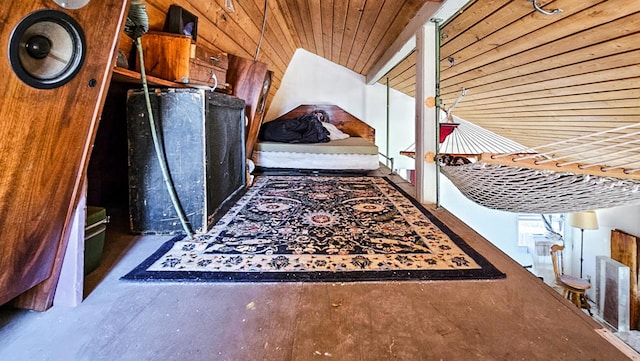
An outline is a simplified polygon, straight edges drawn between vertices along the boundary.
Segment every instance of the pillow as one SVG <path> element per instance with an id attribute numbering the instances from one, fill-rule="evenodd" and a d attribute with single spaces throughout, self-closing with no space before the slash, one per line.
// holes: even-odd
<path id="1" fill-rule="evenodd" d="M 338 129 L 334 124 L 328 123 L 323 122 L 322 124 L 324 128 L 328 130 L 330 134 L 329 135 L 330 140 L 336 140 L 345 139 L 350 137 L 351 136 L 347 134 Z"/>

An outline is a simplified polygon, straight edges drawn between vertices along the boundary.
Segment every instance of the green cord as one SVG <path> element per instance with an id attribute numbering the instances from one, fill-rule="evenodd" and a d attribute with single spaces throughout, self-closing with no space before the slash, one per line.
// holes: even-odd
<path id="1" fill-rule="evenodd" d="M 177 213 L 183 228 L 187 235 L 188 239 L 192 239 L 194 234 L 181 206 L 173 184 L 170 178 L 166 159 L 158 135 L 150 101 L 148 87 L 144 65 L 142 45 L 138 36 L 135 40 L 140 59 L 140 69 L 144 92 L 147 109 L 149 118 L 149 122 L 156 154 L 162 173 L 164 181 L 172 202 Z"/>

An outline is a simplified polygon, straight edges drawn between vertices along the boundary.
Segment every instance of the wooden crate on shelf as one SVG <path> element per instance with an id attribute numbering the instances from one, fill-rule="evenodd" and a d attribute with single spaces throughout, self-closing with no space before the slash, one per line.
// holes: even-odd
<path id="1" fill-rule="evenodd" d="M 226 77 L 228 65 L 227 53 L 213 50 L 193 43 L 191 37 L 177 34 L 158 32 L 151 32 L 142 36 L 141 41 L 144 54 L 145 72 L 149 75 L 174 82 L 188 84 L 209 86 L 224 89 L 226 85 Z M 136 69 L 140 69 L 139 61 L 136 61 Z"/>

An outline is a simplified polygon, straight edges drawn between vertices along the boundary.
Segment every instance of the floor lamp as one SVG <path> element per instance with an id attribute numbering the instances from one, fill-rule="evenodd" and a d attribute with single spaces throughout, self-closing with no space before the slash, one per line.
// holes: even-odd
<path id="1" fill-rule="evenodd" d="M 580 278 L 582 278 L 583 272 L 583 249 L 584 231 L 585 229 L 594 230 L 598 229 L 597 217 L 595 211 L 585 211 L 583 212 L 571 213 L 568 220 L 570 226 L 581 229 L 581 237 L 580 260 Z"/>

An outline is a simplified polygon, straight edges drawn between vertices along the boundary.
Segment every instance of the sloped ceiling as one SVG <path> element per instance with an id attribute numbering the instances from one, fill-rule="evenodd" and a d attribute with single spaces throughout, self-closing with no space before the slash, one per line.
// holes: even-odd
<path id="1" fill-rule="evenodd" d="M 276 0 L 287 21 L 295 42 L 302 48 L 363 75 L 367 75 L 375 64 L 407 25 L 426 1 L 422 0 L 349 0 L 326 0 L 320 1 Z"/>
<path id="2" fill-rule="evenodd" d="M 564 0 L 536 2 L 545 10 L 562 9 L 561 14 L 545 15 L 534 10 L 532 2 L 525 0 L 500 0 L 490 1 L 474 0 L 441 27 L 441 99 L 445 108 L 451 106 L 465 88 L 467 93 L 453 110 L 454 114 L 475 124 L 529 147 L 533 147 L 640 122 L 640 1 Z M 411 96 L 415 95 L 415 56 L 410 55 L 380 80 L 382 84 L 389 76 L 391 87 Z M 638 143 L 622 145 L 632 154 L 638 154 Z M 636 132 L 639 128 L 630 128 L 614 134 Z M 613 135 L 606 134 L 589 140 L 590 142 Z M 608 143 L 604 141 L 591 147 L 601 148 Z M 625 142 L 638 136 L 625 138 Z"/>
<path id="3" fill-rule="evenodd" d="M 639 122 L 640 74 L 640 0 L 607 1 L 603 0 L 537 0 L 537 4 L 544 10 L 563 9 L 558 15 L 544 15 L 534 10 L 532 2 L 527 0 L 470 0 L 465 7 L 441 26 L 441 99 L 445 108 L 451 106 L 464 87 L 468 93 L 456 106 L 453 114 L 526 146 L 533 147 L 602 130 Z M 439 1 L 407 0 L 268 0 L 266 27 L 261 37 L 265 0 L 147 0 L 152 30 L 162 30 L 169 6 L 176 3 L 198 16 L 198 43 L 236 55 L 265 62 L 274 73 L 268 103 L 275 93 L 296 49 L 303 48 L 368 77 L 422 7 L 431 6 L 436 9 L 441 5 Z M 413 97 L 415 89 L 415 58 L 412 53 L 379 81 L 384 84 L 388 76 L 392 87 Z M 639 144 L 624 144 L 633 153 Z M 608 143 L 598 143 L 593 148 L 599 148 Z"/>
<path id="4" fill-rule="evenodd" d="M 146 0 L 150 22 L 150 30 L 162 31 L 170 5 L 179 5 L 198 17 L 198 44 L 250 59 L 256 59 L 268 64 L 270 70 L 274 72 L 270 98 L 274 95 L 296 49 L 301 48 L 344 66 L 363 75 L 367 75 L 418 12 L 427 4 L 435 11 L 439 6 L 441 0 L 233 0 Z M 262 32 L 266 4 L 266 26 Z"/>

